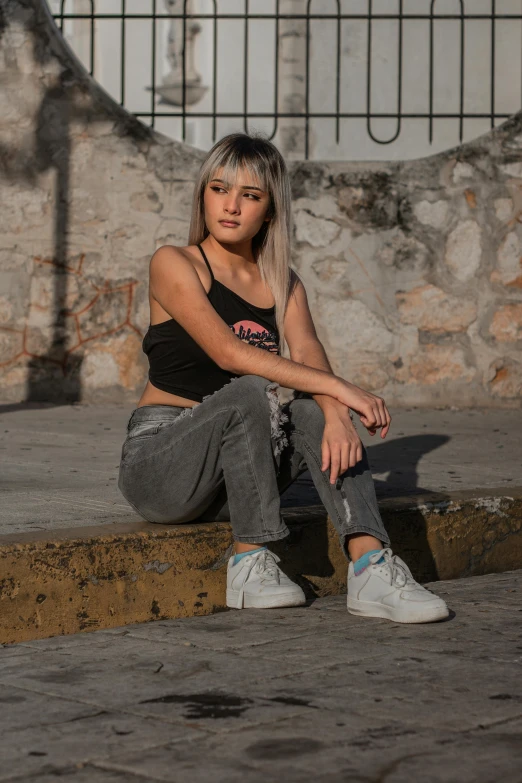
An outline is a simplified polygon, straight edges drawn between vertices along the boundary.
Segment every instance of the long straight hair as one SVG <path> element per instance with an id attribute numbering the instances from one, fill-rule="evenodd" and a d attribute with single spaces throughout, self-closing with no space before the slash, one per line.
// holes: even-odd
<path id="1" fill-rule="evenodd" d="M 271 217 L 252 239 L 252 252 L 260 272 L 261 278 L 271 290 L 275 304 L 276 325 L 279 333 L 279 350 L 282 355 L 286 345 L 284 334 L 284 318 L 288 300 L 298 279 L 296 272 L 291 267 L 291 239 L 292 230 L 291 187 L 287 168 L 284 159 L 278 149 L 260 133 L 250 134 L 236 132 L 225 136 L 211 148 L 200 168 L 194 189 L 188 245 L 198 245 L 210 234 L 205 222 L 204 203 L 205 186 L 216 176 L 218 170 L 223 168 L 223 178 L 234 182 L 239 168 L 244 168 L 256 177 L 261 187 L 269 193 L 270 199 L 267 215 Z"/>

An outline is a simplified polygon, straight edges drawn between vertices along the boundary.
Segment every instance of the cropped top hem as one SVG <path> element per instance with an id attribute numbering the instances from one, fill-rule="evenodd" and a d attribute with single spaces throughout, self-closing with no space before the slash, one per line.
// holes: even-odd
<path id="1" fill-rule="evenodd" d="M 179 396 L 187 398 L 197 402 L 202 402 L 203 395 L 180 388 L 154 381 L 149 377 L 149 381 L 151 385 L 159 390 L 164 391 L 168 393 L 175 394 Z"/>

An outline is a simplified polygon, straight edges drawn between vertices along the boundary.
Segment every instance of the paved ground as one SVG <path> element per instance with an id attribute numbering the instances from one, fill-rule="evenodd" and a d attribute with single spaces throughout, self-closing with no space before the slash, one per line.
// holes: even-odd
<path id="1" fill-rule="evenodd" d="M 117 490 L 117 471 L 126 424 L 133 406 L 94 406 L 84 405 L 56 406 L 34 403 L 16 405 L 0 405 L 0 488 L 2 508 L 0 534 L 136 520 L 136 515 Z M 432 410 L 409 408 L 392 410 L 393 421 L 389 435 L 383 442 L 377 434 L 373 439 L 358 422 L 358 430 L 368 450 L 378 495 L 384 497 L 418 493 L 426 490 L 445 491 L 479 488 L 504 488 L 508 494 L 511 487 L 522 484 L 521 410 Z M 282 507 L 316 504 L 320 502 L 307 471 L 282 497 Z"/>
<path id="2" fill-rule="evenodd" d="M 410 626 L 348 616 L 344 597 L 323 598 L 298 609 L 228 611 L 206 617 L 148 623 L 0 647 L 0 781 L 98 783 L 165 781 L 200 783 L 266 783 L 270 781 L 336 783 L 518 783 L 522 780 L 522 571 L 430 584 L 431 588 L 446 599 L 453 615 L 442 623 Z"/>

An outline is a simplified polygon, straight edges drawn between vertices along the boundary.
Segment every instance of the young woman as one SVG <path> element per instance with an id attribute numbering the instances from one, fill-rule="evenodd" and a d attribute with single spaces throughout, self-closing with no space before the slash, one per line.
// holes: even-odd
<path id="1" fill-rule="evenodd" d="M 385 437 L 392 422 L 384 400 L 335 375 L 315 331 L 303 283 L 290 267 L 291 193 L 286 164 L 276 147 L 262 136 L 233 133 L 220 140 L 207 154 L 195 185 L 188 246 L 161 246 L 150 262 L 150 326 L 142 344 L 150 363 L 149 381 L 129 421 L 121 458 L 119 486 L 123 496 L 149 522 L 175 524 L 193 521 L 230 520 L 236 547 L 227 569 L 227 607 L 292 607 L 305 603 L 305 593 L 280 570 L 277 557 L 265 545 L 289 534 L 280 512 L 280 495 L 307 468 L 339 535 L 341 547 L 348 561 L 348 611 L 353 614 L 386 618 L 400 622 L 429 622 L 449 616 L 445 602 L 417 583 L 405 563 L 393 552 L 380 516 L 366 452 L 350 418 L 352 408 L 370 433 Z M 278 385 L 295 393 L 285 405 L 277 394 Z M 288 345 L 290 359 L 281 355 Z"/>

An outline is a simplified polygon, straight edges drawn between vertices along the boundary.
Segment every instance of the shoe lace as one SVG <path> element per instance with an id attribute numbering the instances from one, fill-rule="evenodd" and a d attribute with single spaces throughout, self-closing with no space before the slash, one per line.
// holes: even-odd
<path id="1" fill-rule="evenodd" d="M 251 556 L 251 562 L 248 564 L 246 573 L 239 591 L 237 607 L 242 609 L 244 589 L 250 575 L 253 570 L 257 573 L 262 573 L 276 579 L 279 584 L 280 580 L 280 571 L 277 564 L 281 560 L 278 556 L 268 550 L 263 550 L 260 554 Z"/>
<path id="2" fill-rule="evenodd" d="M 254 565 L 256 573 L 263 573 L 270 577 L 275 578 L 279 584 L 280 581 L 280 571 L 277 564 L 281 559 L 268 550 L 264 550 L 256 559 Z"/>
<path id="3" fill-rule="evenodd" d="M 387 565 L 390 579 L 390 584 L 391 586 L 394 582 L 403 587 L 409 584 L 416 584 L 408 568 L 403 563 L 398 561 L 398 556 L 393 554 L 391 548 L 385 548 L 379 552 L 370 556 L 370 562 L 377 564 L 377 562 L 382 556 L 384 559 L 386 567 Z"/>

